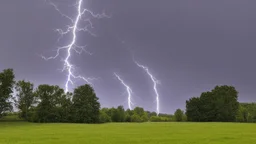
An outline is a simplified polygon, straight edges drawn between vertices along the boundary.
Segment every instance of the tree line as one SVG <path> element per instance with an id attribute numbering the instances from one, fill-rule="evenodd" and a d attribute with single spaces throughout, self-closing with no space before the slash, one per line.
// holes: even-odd
<path id="1" fill-rule="evenodd" d="M 146 122 L 150 121 L 155 122 L 161 122 L 176 121 L 181 121 L 184 116 L 185 118 L 183 111 L 179 110 L 177 114 L 178 118 L 175 117 L 175 115 L 161 114 L 158 115 L 154 112 L 145 111 L 142 107 L 137 107 L 132 110 L 129 109 L 125 110 L 123 106 L 119 106 L 116 108 L 101 108 L 98 98 L 94 90 L 90 85 L 86 84 L 78 87 L 74 89 L 73 93 L 65 93 L 63 89 L 58 86 L 54 85 L 46 85 L 48 84 L 39 85 L 36 89 L 31 82 L 22 80 L 15 82 L 15 77 L 14 73 L 12 69 L 7 69 L 0 73 L 0 119 L 7 112 L 12 111 L 14 105 L 19 111 L 19 117 L 25 120 L 32 122 L 46 123 L 49 122 L 77 123 L 94 123 L 117 122 Z M 15 89 L 15 95 L 12 94 Z M 181 114 L 181 120 L 179 117 Z"/>
<path id="2" fill-rule="evenodd" d="M 48 84 L 39 85 L 36 89 L 31 82 L 22 80 L 16 82 L 14 73 L 12 69 L 5 69 L 0 74 L 0 118 L 4 116 L 7 112 L 11 112 L 15 106 L 19 111 L 18 113 L 20 118 L 32 122 L 38 122 L 43 123 L 52 122 L 75 123 L 95 123 L 118 122 L 167 122 L 176 121 L 180 122 L 184 121 L 203 122 L 256 122 L 256 103 L 238 103 L 238 91 L 232 86 L 223 85 L 221 86 L 216 86 L 213 90 L 201 93 L 200 97 L 193 97 L 186 101 L 186 110 L 177 109 L 173 115 L 169 114 L 161 114 L 157 115 L 156 112 L 145 111 L 142 107 L 136 107 L 132 110 L 128 109 L 125 110 L 123 106 L 108 108 L 101 108 L 101 106 L 94 90 L 90 85 L 86 84 L 75 88 L 73 92 L 65 93 L 63 89 L 55 85 L 46 85 Z M 15 94 L 12 93 L 15 89 Z"/>
<path id="3" fill-rule="evenodd" d="M 223 85 L 221 86 L 217 86 L 213 89 L 210 91 L 204 92 L 198 97 L 193 97 L 186 101 L 186 113 L 187 119 L 188 121 L 201 122 L 256 122 L 256 104 L 254 103 L 239 103 L 238 100 L 238 91 L 232 86 Z"/>

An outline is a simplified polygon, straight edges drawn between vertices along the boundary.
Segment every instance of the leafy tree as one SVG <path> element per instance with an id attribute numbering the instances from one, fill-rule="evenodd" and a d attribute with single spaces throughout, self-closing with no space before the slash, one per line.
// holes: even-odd
<path id="1" fill-rule="evenodd" d="M 131 117 L 131 122 L 142 122 L 141 118 L 138 114 L 134 113 Z"/>
<path id="2" fill-rule="evenodd" d="M 111 122 L 111 120 L 110 116 L 106 114 L 107 113 L 101 110 L 100 113 L 99 119 L 100 123 L 104 123 Z"/>
<path id="3" fill-rule="evenodd" d="M 128 109 L 125 111 L 125 122 L 131 122 L 131 116 L 134 114 L 132 110 Z"/>
<path id="4" fill-rule="evenodd" d="M 148 115 L 145 111 L 143 115 L 141 118 L 142 121 L 144 122 L 148 122 Z"/>
<path id="5" fill-rule="evenodd" d="M 17 108 L 21 111 L 20 116 L 22 118 L 28 119 L 28 111 L 35 102 L 35 97 L 33 91 L 33 84 L 29 82 L 22 80 L 23 81 L 18 81 L 16 84 L 16 94 L 17 100 L 16 104 Z"/>
<path id="6" fill-rule="evenodd" d="M 38 98 L 40 102 L 39 103 L 36 109 L 37 118 L 38 118 L 37 122 L 60 122 L 61 117 L 59 111 L 59 110 L 61 107 L 62 97 L 64 97 L 64 90 L 59 87 L 59 86 L 41 85 L 40 85 L 35 92 L 36 97 Z"/>
<path id="7" fill-rule="evenodd" d="M 236 117 L 236 121 L 239 122 L 248 122 L 248 116 L 249 114 L 246 108 L 241 105 L 239 105 L 239 109 L 237 114 Z"/>
<path id="8" fill-rule="evenodd" d="M 236 117 L 236 121 L 239 122 L 256 122 L 256 103 L 240 103 L 239 105 L 239 109 L 237 114 Z"/>
<path id="9" fill-rule="evenodd" d="M 124 122 L 125 120 L 125 111 L 123 107 L 124 106 L 118 106 L 117 109 L 119 118 L 118 122 Z"/>
<path id="10" fill-rule="evenodd" d="M 118 110 L 119 109 L 117 109 L 113 107 L 113 108 L 110 109 L 111 113 L 111 118 L 112 122 L 120 122 L 120 116 Z"/>
<path id="11" fill-rule="evenodd" d="M 60 117 L 60 122 L 71 122 L 72 120 L 72 113 L 71 109 L 72 107 L 72 103 L 71 99 L 72 97 L 72 93 L 69 93 L 65 94 L 61 94 L 61 96 L 59 100 L 60 100 L 59 103 L 56 108 Z"/>
<path id="12" fill-rule="evenodd" d="M 200 104 L 200 98 L 192 97 L 194 98 L 190 98 L 187 102 L 186 100 L 186 113 L 188 121 L 201 121 L 201 115 L 200 117 L 201 113 L 199 108 Z"/>
<path id="13" fill-rule="evenodd" d="M 183 119 L 182 120 L 184 113 L 181 109 L 177 109 L 175 112 L 174 117 L 175 115 L 175 120 L 179 122 L 181 122 Z"/>
<path id="14" fill-rule="evenodd" d="M 200 121 L 206 121 L 204 122 L 213 121 L 217 121 L 215 120 L 216 118 L 216 111 L 215 106 L 214 97 L 213 93 L 209 92 L 203 92 L 200 97 L 200 104 L 197 106 L 199 106 L 200 114 Z"/>
<path id="15" fill-rule="evenodd" d="M 187 117 L 185 113 L 183 111 L 182 121 L 185 121 L 183 122 L 187 121 Z"/>
<path id="16" fill-rule="evenodd" d="M 140 107 L 135 107 L 133 111 L 135 115 L 136 114 L 139 115 L 141 117 L 142 117 L 144 113 L 144 109 Z"/>
<path id="17" fill-rule="evenodd" d="M 11 111 L 13 109 L 12 104 L 10 101 L 10 100 L 12 97 L 13 90 L 12 89 L 15 82 L 14 79 L 15 78 L 14 73 L 12 69 L 6 69 L 5 71 L 4 69 L 2 73 L 0 73 L 0 118 L 1 118 L 4 112 Z"/>
<path id="18" fill-rule="evenodd" d="M 127 114 L 125 116 L 125 122 L 131 122 L 131 115 Z"/>
<path id="19" fill-rule="evenodd" d="M 238 98 L 238 93 L 235 89 L 235 88 L 231 86 L 224 85 L 222 86 L 217 86 L 210 92 L 203 92 L 199 98 L 191 98 L 190 100 L 186 101 L 186 114 L 189 122 L 190 121 L 209 121 L 228 122 L 235 121 L 239 107 Z"/>
<path id="20" fill-rule="evenodd" d="M 109 108 L 102 108 L 101 111 L 105 112 L 111 119 L 111 109 Z"/>
<path id="21" fill-rule="evenodd" d="M 215 109 L 217 114 L 216 115 L 216 121 L 229 122 L 235 121 L 236 120 L 236 116 L 239 108 L 238 96 L 238 92 L 236 90 L 233 86 L 228 86 L 224 85 L 222 86 L 216 86 L 212 91 L 213 94 L 215 98 Z"/>
<path id="22" fill-rule="evenodd" d="M 157 113 L 155 112 L 146 111 L 148 115 L 148 119 L 149 118 L 153 116 L 157 116 Z M 161 115 L 160 113 L 159 115 Z"/>
<path id="23" fill-rule="evenodd" d="M 74 91 L 73 100 L 72 111 L 73 117 L 72 115 L 73 122 L 80 123 L 97 123 L 99 122 L 100 108 L 100 104 L 98 101 L 98 96 L 97 98 L 93 88 L 90 85 L 86 84 L 75 89 Z"/>
<path id="24" fill-rule="evenodd" d="M 162 122 L 161 117 L 156 116 L 152 116 L 150 119 L 151 122 L 161 122 L 161 120 Z"/>

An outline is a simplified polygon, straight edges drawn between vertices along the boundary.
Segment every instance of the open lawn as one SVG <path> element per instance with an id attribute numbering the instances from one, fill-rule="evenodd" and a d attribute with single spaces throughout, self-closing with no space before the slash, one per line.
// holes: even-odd
<path id="1" fill-rule="evenodd" d="M 92 125 L 84 124 L 39 124 L 23 122 L 0 122 L 0 144 L 62 144 L 66 143 L 75 144 L 209 144 L 207 143 L 216 144 L 256 144 L 256 124 L 223 123 L 151 123 L 116 123 Z"/>

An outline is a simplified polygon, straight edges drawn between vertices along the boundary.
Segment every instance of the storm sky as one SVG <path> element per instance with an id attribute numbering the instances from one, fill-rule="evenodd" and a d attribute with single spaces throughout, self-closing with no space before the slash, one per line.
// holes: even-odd
<path id="1" fill-rule="evenodd" d="M 125 89 L 112 73 L 116 71 L 133 90 L 133 101 L 136 106 L 144 107 L 146 110 L 155 111 L 156 107 L 155 96 L 152 83 L 144 71 L 136 66 L 132 59 L 132 54 L 139 63 L 148 66 L 150 70 L 161 83 L 158 87 L 160 95 L 160 113 L 172 113 L 178 108 L 185 109 L 185 101 L 193 96 L 200 96 L 201 92 L 210 90 L 217 85 L 234 85 L 239 92 L 239 101 L 246 102 L 256 101 L 256 68 L 255 64 L 256 58 L 256 22 L 255 9 L 256 1 L 251 0 L 135 0 L 85 0 L 83 6 L 97 13 L 104 12 L 112 18 L 92 19 L 94 27 L 91 32 L 96 33 L 96 37 L 83 33 L 79 33 L 78 42 L 82 45 L 87 45 L 87 49 L 94 55 L 72 53 L 71 62 L 77 66 L 77 73 L 87 77 L 100 77 L 92 83 L 95 90 L 103 108 L 122 105 L 127 109 L 127 96 Z M 59 35 L 54 30 L 58 28 L 64 28 L 71 22 L 59 14 L 54 8 L 43 0 L 0 0 L 0 71 L 7 68 L 14 68 L 17 80 L 26 79 L 37 85 L 42 84 L 57 84 L 64 88 L 66 73 L 61 71 L 66 53 L 62 53 L 60 58 L 48 61 L 43 60 L 40 56 L 53 56 L 57 47 L 71 42 L 69 35 L 58 42 Z M 74 0 L 53 0 L 59 7 L 62 12 L 71 17 L 75 16 Z M 76 80 L 75 86 L 83 85 L 84 81 Z"/>

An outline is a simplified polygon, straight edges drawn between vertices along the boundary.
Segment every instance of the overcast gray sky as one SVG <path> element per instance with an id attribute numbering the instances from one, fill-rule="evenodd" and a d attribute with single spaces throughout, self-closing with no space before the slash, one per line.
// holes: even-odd
<path id="1" fill-rule="evenodd" d="M 83 6 L 97 13 L 106 12 L 112 18 L 93 19 L 94 27 L 93 31 L 98 37 L 93 37 L 87 34 L 80 33 L 78 39 L 80 45 L 87 45 L 88 50 L 94 55 L 84 53 L 80 55 L 74 54 L 71 60 L 77 67 L 77 73 L 90 77 L 100 77 L 100 79 L 93 81 L 95 90 L 103 107 L 123 105 L 127 108 L 127 96 L 124 88 L 112 73 L 117 72 L 133 90 L 133 101 L 136 106 L 141 106 L 148 110 L 154 111 L 156 106 L 154 92 L 152 88 L 153 84 L 143 70 L 137 67 L 132 60 L 131 51 L 140 63 L 148 66 L 150 70 L 161 83 L 158 87 L 160 95 L 160 112 L 173 113 L 175 109 L 180 108 L 185 109 L 185 101 L 193 96 L 199 96 L 201 92 L 211 90 L 216 85 L 221 84 L 234 85 L 239 92 L 239 101 L 256 101 L 256 69 L 255 65 L 256 41 L 256 11 L 255 7 L 256 1 L 252 0 L 135 0 L 85 0 Z M 57 42 L 59 36 L 53 29 L 66 27 L 70 22 L 59 14 L 54 8 L 43 0 L 0 0 L 0 70 L 12 67 L 15 71 L 17 80 L 25 79 L 37 84 L 57 84 L 63 87 L 66 79 L 66 73 L 61 73 L 65 52 L 57 60 L 45 61 L 39 55 L 53 56 L 57 46 L 61 46 L 70 42 L 70 37 L 66 37 Z M 72 17 L 76 14 L 75 7 L 71 7 L 75 0 L 53 0 L 59 7 L 62 12 Z M 83 81 L 76 80 L 76 85 L 82 85 Z"/>

